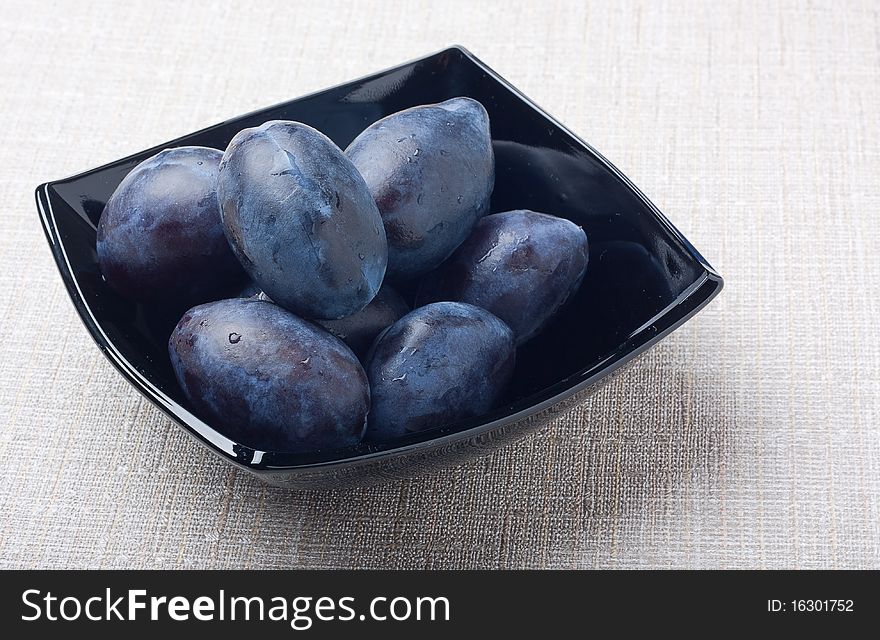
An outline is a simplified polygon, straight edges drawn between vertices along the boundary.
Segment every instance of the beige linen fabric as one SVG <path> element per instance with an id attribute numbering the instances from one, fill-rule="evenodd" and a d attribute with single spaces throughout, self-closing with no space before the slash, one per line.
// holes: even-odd
<path id="1" fill-rule="evenodd" d="M 421 2 L 159 3 L 155 2 L 41 3 L 1 1 L 0 6 L 0 194 L 5 198 L 0 237 L 0 567 L 267 568 L 312 567 L 444 568 L 595 567 L 880 567 L 880 333 L 878 329 L 880 124 L 880 16 L 876 2 Z M 31 192 L 38 183 L 78 172 L 232 116 L 393 65 L 456 42 L 463 44 L 611 159 L 646 192 L 728 280 L 724 292 L 704 311 L 554 428 L 471 464 L 409 481 L 350 491 L 298 492 L 272 489 L 205 452 L 134 392 L 99 353 L 73 311 L 40 230 Z"/>

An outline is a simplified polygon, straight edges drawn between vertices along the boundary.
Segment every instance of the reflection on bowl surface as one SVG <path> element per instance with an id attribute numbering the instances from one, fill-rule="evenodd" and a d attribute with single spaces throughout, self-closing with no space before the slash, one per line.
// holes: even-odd
<path id="1" fill-rule="evenodd" d="M 540 427 L 593 392 L 599 382 L 692 316 L 719 291 L 723 282 L 691 244 L 609 163 L 525 98 L 467 51 L 455 47 L 376 75 L 237 118 L 74 177 L 41 185 L 37 190 L 38 209 L 58 267 L 81 318 L 106 355 L 134 386 L 207 447 L 272 483 L 295 487 L 322 487 L 364 483 L 410 475 L 478 455 Z M 383 444 L 366 443 L 342 450 L 297 454 L 253 450 L 229 439 L 198 418 L 177 386 L 167 354 L 167 338 L 184 309 L 147 307 L 121 298 L 102 280 L 95 252 L 95 228 L 107 199 L 125 175 L 142 160 L 167 147 L 194 145 L 223 149 L 238 131 L 274 119 L 298 120 L 319 129 L 343 148 L 368 125 L 387 114 L 417 105 L 440 102 L 456 96 L 469 96 L 483 103 L 490 116 L 497 175 L 489 212 L 529 209 L 567 218 L 584 228 L 590 240 L 590 260 L 581 289 L 541 334 L 519 348 L 514 376 L 503 405 L 490 414 Z M 411 301 L 414 291 L 400 290 Z"/>

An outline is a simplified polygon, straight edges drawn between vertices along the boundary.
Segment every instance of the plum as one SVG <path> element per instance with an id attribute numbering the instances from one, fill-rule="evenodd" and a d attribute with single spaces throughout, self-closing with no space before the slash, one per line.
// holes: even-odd
<path id="1" fill-rule="evenodd" d="M 240 298 L 257 298 L 263 293 L 259 286 L 252 280 L 249 280 L 236 292 L 235 297 Z"/>
<path id="2" fill-rule="evenodd" d="M 110 286 L 124 296 L 142 302 L 172 302 L 185 308 L 210 299 L 218 292 L 243 278 L 244 274 L 224 235 L 216 193 L 216 183 L 222 151 L 203 147 L 180 147 L 164 150 L 139 164 L 125 177 L 107 201 L 98 224 L 96 249 L 101 272 Z"/>
<path id="3" fill-rule="evenodd" d="M 245 284 L 236 289 L 230 297 L 256 299 L 269 302 L 274 302 L 254 281 L 248 280 Z"/>
<path id="4" fill-rule="evenodd" d="M 197 412 L 228 437 L 255 449 L 300 452 L 354 445 L 361 439 L 370 405 L 370 394 L 365 371 L 351 350 L 336 337 L 274 304 L 262 300 L 235 298 L 197 306 L 184 313 L 167 344 L 176 378 Z"/>
<path id="5" fill-rule="evenodd" d="M 372 406 L 365 438 L 375 441 L 382 441 L 489 412 L 500 398 L 514 370 L 515 348 L 513 333 L 507 325 L 485 310 L 468 304 L 452 302 L 438 302 L 416 309 L 385 330 L 377 339 L 371 350 L 366 366 L 372 394 Z"/>
<path id="6" fill-rule="evenodd" d="M 537 334 L 547 322 L 578 289 L 585 273 L 588 261 L 588 242 L 584 230 L 568 220 L 523 209 L 490 215 L 480 220 L 472 234 L 441 267 L 423 279 L 417 297 L 417 305 L 439 300 L 459 301 L 479 306 L 491 312 L 509 325 L 516 336 L 517 344 L 521 344 Z"/>
<path id="7" fill-rule="evenodd" d="M 360 357 L 365 356 L 376 337 L 386 328 L 398 320 L 410 310 L 409 306 L 399 294 L 388 285 L 383 285 L 370 303 L 362 310 L 350 316 L 335 320 L 318 320 L 317 323 L 342 340 Z"/>
<path id="8" fill-rule="evenodd" d="M 383 280 L 387 259 L 387 245 L 381 217 L 363 179 L 351 162 L 330 139 L 307 125 L 288 121 L 270 121 L 257 128 L 244 129 L 232 139 L 220 163 L 218 190 L 224 229 L 232 247 L 253 280 L 276 303 L 306 318 L 334 319 L 353 314 L 367 305 L 377 292 Z"/>
<path id="9" fill-rule="evenodd" d="M 474 99 L 459 97 L 438 104 L 415 107 L 388 116 L 371 125 L 351 143 L 346 152 L 365 179 L 382 216 L 388 241 L 388 277 L 397 281 L 414 278 L 438 266 L 467 237 L 479 218 L 486 213 L 494 184 L 495 168 L 488 116 L 482 105 Z"/>

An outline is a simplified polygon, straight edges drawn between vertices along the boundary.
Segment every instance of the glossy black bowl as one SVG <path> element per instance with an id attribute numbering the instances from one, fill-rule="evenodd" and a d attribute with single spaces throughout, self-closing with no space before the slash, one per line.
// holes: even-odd
<path id="1" fill-rule="evenodd" d="M 599 382 L 689 319 L 719 292 L 723 280 L 672 224 L 617 169 L 466 50 L 455 47 L 356 81 L 233 119 L 76 176 L 40 185 L 36 192 L 38 209 L 51 249 L 74 305 L 97 344 L 119 371 L 143 394 L 209 449 L 275 485 L 310 488 L 358 484 L 411 475 L 478 455 L 540 427 L 593 392 Z M 541 335 L 520 348 L 514 379 L 503 405 L 491 414 L 420 433 L 387 445 L 361 445 L 347 449 L 299 454 L 254 450 L 228 439 L 194 414 L 176 382 L 167 355 L 167 338 L 178 317 L 119 298 L 100 277 L 95 250 L 96 225 L 105 203 L 119 182 L 137 163 L 167 147 L 198 145 L 224 149 L 236 131 L 274 119 L 298 120 L 321 130 L 343 148 L 365 127 L 381 117 L 411 106 L 442 101 L 457 96 L 469 96 L 482 102 L 490 116 L 498 171 L 491 211 L 525 208 L 565 217 L 584 227 L 591 242 L 589 271 L 577 296 Z"/>

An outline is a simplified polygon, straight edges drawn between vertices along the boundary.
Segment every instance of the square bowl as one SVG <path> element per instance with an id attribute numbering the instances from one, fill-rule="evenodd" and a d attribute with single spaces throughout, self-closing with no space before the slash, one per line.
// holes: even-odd
<path id="1" fill-rule="evenodd" d="M 361 79 L 235 118 L 72 177 L 39 185 L 36 191 L 37 207 L 51 250 L 77 312 L 103 353 L 134 387 L 197 440 L 217 454 L 272 484 L 301 489 L 361 484 L 409 476 L 485 453 L 543 426 L 596 390 L 600 382 L 693 316 L 720 291 L 724 281 L 686 239 L 629 180 L 595 150 L 565 128 L 464 48 L 454 47 Z M 503 403 L 490 414 L 414 434 L 388 444 L 362 444 L 345 449 L 299 453 L 254 450 L 228 438 L 195 415 L 174 378 L 166 348 L 171 325 L 156 319 L 151 309 L 121 298 L 110 289 L 99 272 L 95 246 L 97 224 L 106 201 L 125 175 L 138 163 L 165 148 L 190 145 L 224 148 L 238 131 L 273 119 L 296 120 L 314 126 L 343 148 L 369 124 L 389 114 L 416 105 L 440 102 L 456 96 L 468 96 L 481 102 L 489 112 L 496 163 L 496 181 L 490 212 L 526 208 L 570 219 L 584 228 L 590 241 L 590 263 L 579 293 L 539 336 L 519 348 L 513 381 Z"/>

